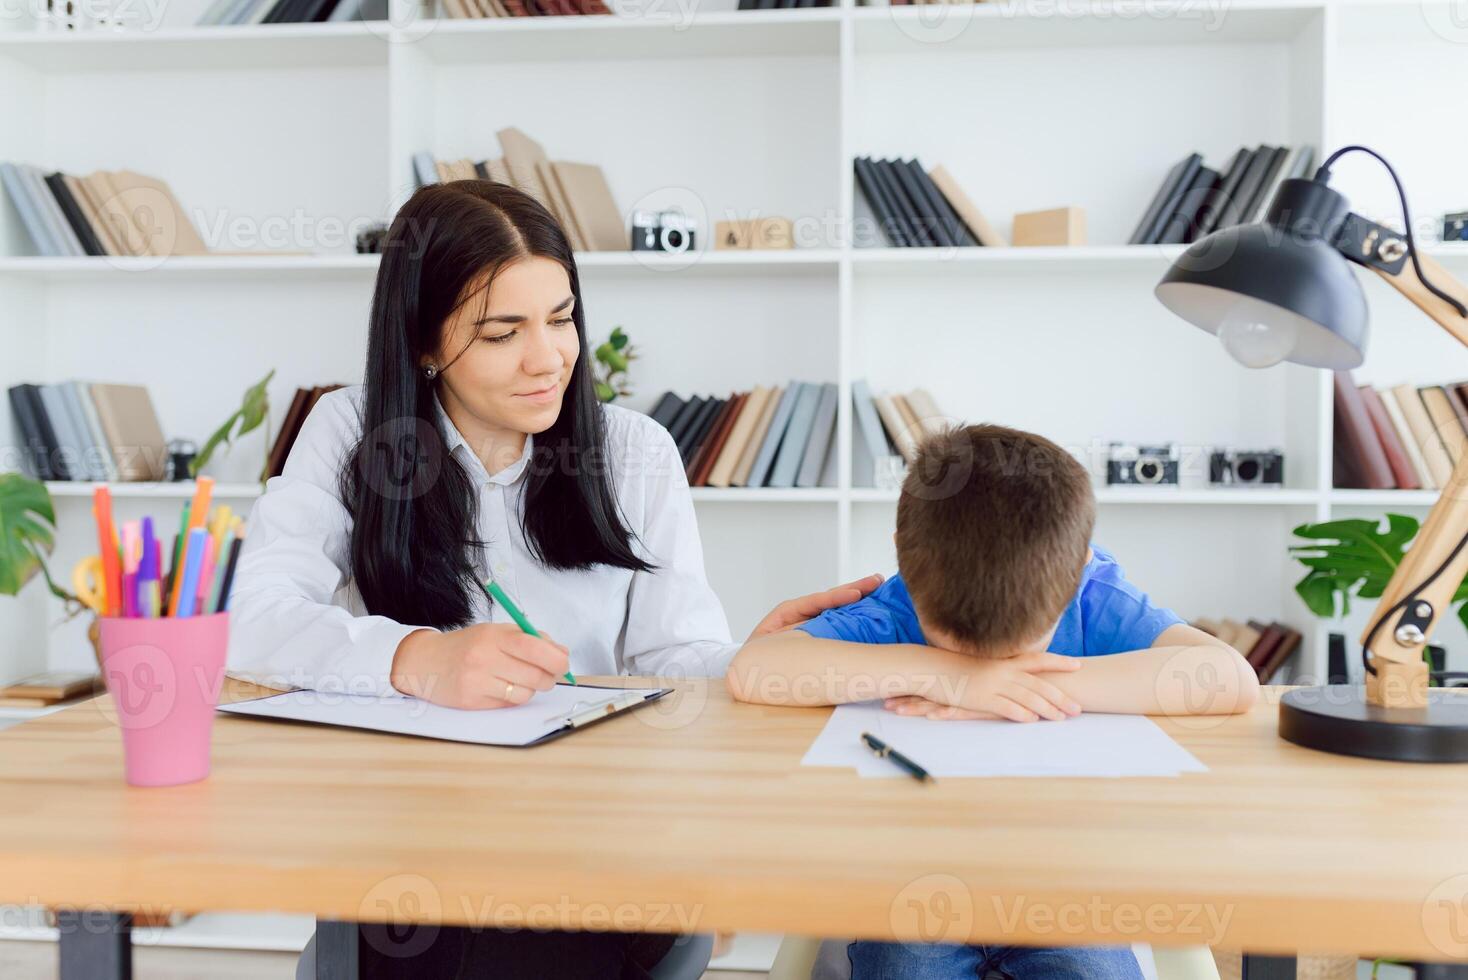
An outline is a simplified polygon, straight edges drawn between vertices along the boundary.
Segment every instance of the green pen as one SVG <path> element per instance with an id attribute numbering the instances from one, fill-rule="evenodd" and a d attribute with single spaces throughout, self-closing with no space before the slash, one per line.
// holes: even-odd
<path id="1" fill-rule="evenodd" d="M 524 633 L 537 637 L 541 635 L 501 588 L 493 580 L 485 583 L 483 587 L 490 597 L 501 605 L 517 625 Z M 571 684 L 578 684 L 575 676 L 568 670 L 564 675 L 565 680 Z"/>

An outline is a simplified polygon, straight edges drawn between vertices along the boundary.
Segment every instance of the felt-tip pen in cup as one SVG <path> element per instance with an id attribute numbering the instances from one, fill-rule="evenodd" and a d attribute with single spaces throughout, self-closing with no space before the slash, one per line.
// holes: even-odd
<path id="1" fill-rule="evenodd" d="M 493 581 L 485 582 L 483 587 L 490 597 L 504 608 L 506 612 L 521 630 L 529 635 L 537 637 L 541 635 L 501 588 Z M 565 680 L 573 685 L 577 683 L 574 674 L 568 669 L 564 676 Z"/>

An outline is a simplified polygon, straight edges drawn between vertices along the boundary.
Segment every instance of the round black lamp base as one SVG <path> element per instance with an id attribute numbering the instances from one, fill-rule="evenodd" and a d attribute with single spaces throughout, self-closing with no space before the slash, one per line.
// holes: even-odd
<path id="1" fill-rule="evenodd" d="M 1364 686 L 1335 685 L 1295 689 L 1284 694 L 1279 709 L 1279 735 L 1294 744 L 1337 754 L 1398 761 L 1427 762 L 1468 762 L 1468 690 L 1429 688 L 1429 704 L 1423 709 L 1384 708 L 1366 704 Z"/>

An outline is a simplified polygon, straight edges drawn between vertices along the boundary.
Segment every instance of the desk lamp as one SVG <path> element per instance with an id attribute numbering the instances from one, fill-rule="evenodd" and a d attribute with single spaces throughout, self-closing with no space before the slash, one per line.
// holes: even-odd
<path id="1" fill-rule="evenodd" d="M 1285 361 L 1338 371 L 1362 364 L 1368 335 L 1367 303 L 1351 263 L 1373 270 L 1464 345 L 1468 345 L 1468 289 L 1416 248 L 1405 192 L 1393 167 L 1376 151 L 1353 144 L 1330 154 L 1311 179 L 1284 179 L 1261 223 L 1222 228 L 1194 243 L 1173 263 L 1154 290 L 1158 299 L 1178 316 L 1217 336 L 1227 351 L 1246 367 L 1263 368 Z M 1280 705 L 1279 735 L 1296 744 L 1340 754 L 1407 761 L 1468 762 L 1468 694 L 1429 686 L 1429 669 L 1423 658 L 1424 647 L 1468 570 L 1468 453 L 1464 454 L 1383 594 L 1361 637 L 1366 684 L 1298 688 L 1285 694 Z M 1346 198 L 1328 186 L 1333 163 L 1348 152 L 1366 152 L 1388 169 L 1400 197 L 1404 234 L 1350 212 Z"/>

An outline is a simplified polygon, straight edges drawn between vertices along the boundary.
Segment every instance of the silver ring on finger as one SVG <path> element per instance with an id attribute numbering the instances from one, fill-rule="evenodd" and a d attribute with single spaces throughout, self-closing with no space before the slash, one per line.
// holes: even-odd
<path id="1" fill-rule="evenodd" d="M 515 686 L 512 682 L 507 682 L 506 685 L 503 700 L 508 701 L 513 701 L 512 697 Z"/>

